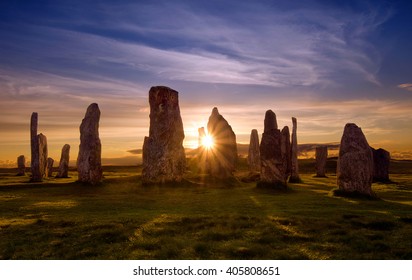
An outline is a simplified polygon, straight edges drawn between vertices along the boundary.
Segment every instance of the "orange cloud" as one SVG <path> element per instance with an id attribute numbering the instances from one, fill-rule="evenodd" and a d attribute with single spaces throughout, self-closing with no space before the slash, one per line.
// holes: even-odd
<path id="1" fill-rule="evenodd" d="M 412 91 L 412 83 L 406 83 L 398 85 L 398 88 L 404 89 L 410 91 Z"/>

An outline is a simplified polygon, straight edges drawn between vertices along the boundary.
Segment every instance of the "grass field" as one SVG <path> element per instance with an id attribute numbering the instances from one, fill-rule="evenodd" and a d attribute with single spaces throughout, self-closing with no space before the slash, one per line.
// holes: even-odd
<path id="1" fill-rule="evenodd" d="M 141 186 L 140 171 L 137 167 L 104 167 L 105 182 L 98 186 L 87 186 L 75 182 L 76 174 L 73 170 L 69 179 L 51 179 L 35 184 L 27 183 L 30 177 L 15 177 L 15 170 L 7 169 L 0 170 L 0 259 L 412 259 L 412 162 L 396 162 L 392 164 L 391 177 L 393 184 L 374 184 L 373 188 L 380 199 L 376 200 L 351 199 L 331 196 L 331 190 L 336 187 L 336 176 L 332 173 L 336 165 L 334 161 L 328 163 L 329 178 L 313 178 L 313 160 L 300 161 L 303 183 L 290 185 L 289 192 L 281 192 L 265 189 L 257 189 L 254 183 L 244 183 L 239 179 L 247 173 L 243 162 L 235 179 L 224 182 L 209 181 L 189 171 L 185 182 L 178 185 L 154 186 Z"/>

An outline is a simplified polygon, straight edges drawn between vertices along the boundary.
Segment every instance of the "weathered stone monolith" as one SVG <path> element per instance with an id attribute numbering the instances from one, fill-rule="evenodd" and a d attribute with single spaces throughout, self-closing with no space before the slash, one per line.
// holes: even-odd
<path id="1" fill-rule="evenodd" d="M 102 175 L 101 156 L 101 142 L 99 136 L 99 129 L 100 111 L 97 103 L 93 103 L 88 107 L 84 118 L 80 126 L 80 141 L 79 152 L 77 160 L 78 181 L 91 184 L 97 184 L 101 182 L 103 174 Z"/>
<path id="2" fill-rule="evenodd" d="M 282 135 L 281 142 L 281 147 L 282 159 L 284 167 L 285 173 L 285 180 L 286 182 L 291 174 L 291 148 L 290 135 L 289 128 L 290 127 L 286 126 L 282 129 L 281 134 Z"/>
<path id="3" fill-rule="evenodd" d="M 272 110 L 268 110 L 265 115 L 264 128 L 260 145 L 261 171 L 261 180 L 258 184 L 258 186 L 269 186 L 277 188 L 285 189 L 287 187 L 287 183 L 285 179 L 286 175 L 286 170 L 282 156 L 282 135 L 280 131 L 277 127 L 276 115 Z"/>
<path id="4" fill-rule="evenodd" d="M 39 145 L 37 132 L 38 124 L 38 114 L 37 112 L 33 112 L 31 116 L 30 131 L 31 154 L 31 177 L 30 181 L 33 182 L 41 182 L 43 178 L 43 177 L 40 171 L 40 164 L 39 162 L 40 158 L 39 151 Z"/>
<path id="5" fill-rule="evenodd" d="M 182 118 L 181 118 L 179 105 L 178 92 L 170 88 L 163 86 L 157 86 L 151 88 L 149 92 L 150 116 L 150 121 L 149 136 L 144 138 L 143 151 L 143 161 L 142 180 L 144 184 L 175 182 L 181 181 L 184 173 L 186 164 L 185 153 L 183 146 L 184 134 Z"/>
<path id="6" fill-rule="evenodd" d="M 25 157 L 24 155 L 20 155 L 17 159 L 17 163 L 18 171 L 17 176 L 24 176 L 25 174 L 25 167 L 26 169 L 25 163 L 26 165 Z"/>
<path id="7" fill-rule="evenodd" d="M 214 145 L 212 150 L 207 153 L 206 168 L 206 173 L 210 174 L 212 177 L 224 179 L 232 177 L 236 167 L 238 157 L 237 152 L 236 136 L 231 127 L 224 117 L 219 113 L 217 108 L 214 107 L 208 121 L 207 128 L 209 137 L 212 137 Z"/>
<path id="8" fill-rule="evenodd" d="M 37 138 L 38 138 L 39 152 L 39 169 L 41 178 L 43 178 L 47 176 L 47 163 L 48 153 L 47 140 L 46 136 L 41 133 L 40 133 Z"/>
<path id="9" fill-rule="evenodd" d="M 381 148 L 377 149 L 375 149 L 371 147 L 373 154 L 374 167 L 373 172 L 373 181 L 376 182 L 380 182 L 384 183 L 387 182 L 391 182 L 389 178 L 390 153 L 387 151 Z"/>
<path id="10" fill-rule="evenodd" d="M 360 127 L 352 123 L 348 123 L 345 127 L 341 141 L 337 166 L 337 182 L 340 192 L 347 193 L 353 193 L 370 196 L 374 196 L 371 188 L 373 177 L 373 155 L 368 143 Z"/>
<path id="11" fill-rule="evenodd" d="M 248 154 L 248 158 L 249 170 L 252 172 L 260 172 L 261 167 L 260 158 L 260 154 L 259 139 L 258 132 L 255 128 L 251 131 L 249 149 Z"/>
<path id="12" fill-rule="evenodd" d="M 292 129 L 291 153 L 291 174 L 289 180 L 289 182 L 296 183 L 301 182 L 301 179 L 299 175 L 298 160 L 298 153 L 297 132 L 297 119 L 294 117 L 292 117 L 293 128 Z"/>
<path id="13" fill-rule="evenodd" d="M 326 165 L 328 153 L 327 146 L 319 146 L 317 147 L 316 148 L 315 154 L 316 162 L 316 177 L 326 177 Z"/>
<path id="14" fill-rule="evenodd" d="M 69 161 L 70 153 L 70 146 L 69 144 L 65 144 L 62 149 L 61 156 L 58 169 L 58 174 L 57 172 L 56 178 L 68 178 Z"/>
<path id="15" fill-rule="evenodd" d="M 48 159 L 47 157 L 47 177 L 50 177 L 48 178 L 52 177 L 53 173 L 53 169 L 54 159 L 53 159 L 49 157 Z"/>

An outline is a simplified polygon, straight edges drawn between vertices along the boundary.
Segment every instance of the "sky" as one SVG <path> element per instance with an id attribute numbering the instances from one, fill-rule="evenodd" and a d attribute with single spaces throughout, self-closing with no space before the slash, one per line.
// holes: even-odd
<path id="1" fill-rule="evenodd" d="M 101 111 L 100 130 L 103 158 L 119 158 L 131 156 L 130 150 L 141 149 L 144 137 L 149 133 L 149 114 L 148 93 L 151 86 L 166 85 L 179 92 L 180 108 L 186 135 L 184 145 L 189 148 L 197 146 L 197 128 L 205 125 L 213 107 L 217 107 L 232 127 L 239 143 L 248 143 L 251 129 L 257 129 L 262 134 L 265 111 L 271 109 L 276 113 L 279 126 L 292 125 L 291 116 L 298 118 L 298 143 L 331 143 L 340 141 L 345 123 L 353 122 L 361 127 L 371 147 L 388 149 L 396 158 L 412 158 L 412 22 L 410 1 L 298 1 L 268 0 L 246 1 L 87 1 L 15 1 L 2 0 L 0 7 L 0 165 L 14 164 L 18 156 L 24 154 L 29 160 L 30 150 L 29 124 L 32 111 L 39 114 L 39 131 L 47 136 L 50 156 L 58 161 L 64 144 L 71 144 L 71 160 L 77 157 L 79 141 L 79 126 L 89 104 L 98 103 Z"/>

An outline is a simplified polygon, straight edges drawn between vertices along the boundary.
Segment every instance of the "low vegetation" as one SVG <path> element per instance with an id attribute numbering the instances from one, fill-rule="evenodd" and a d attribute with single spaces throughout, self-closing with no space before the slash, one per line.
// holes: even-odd
<path id="1" fill-rule="evenodd" d="M 380 199 L 372 200 L 332 196 L 332 191 L 336 186 L 336 176 L 332 173 L 334 161 L 327 163 L 331 168 L 327 178 L 314 178 L 311 160 L 300 161 L 303 183 L 291 184 L 288 191 L 281 192 L 263 188 L 256 188 L 256 183 L 242 181 L 242 177 L 247 176 L 245 163 L 241 162 L 237 178 L 226 182 L 212 181 L 190 169 L 184 183 L 164 186 L 142 186 L 138 167 L 105 167 L 105 182 L 98 186 L 87 186 L 75 182 L 75 172 L 71 171 L 71 179 L 49 179 L 42 183 L 30 184 L 27 177 L 16 177 L 12 169 L 0 170 L 0 259 L 412 259 L 412 164 L 408 162 L 397 162 L 393 171 L 391 177 L 393 184 L 374 184 L 373 189 Z"/>

